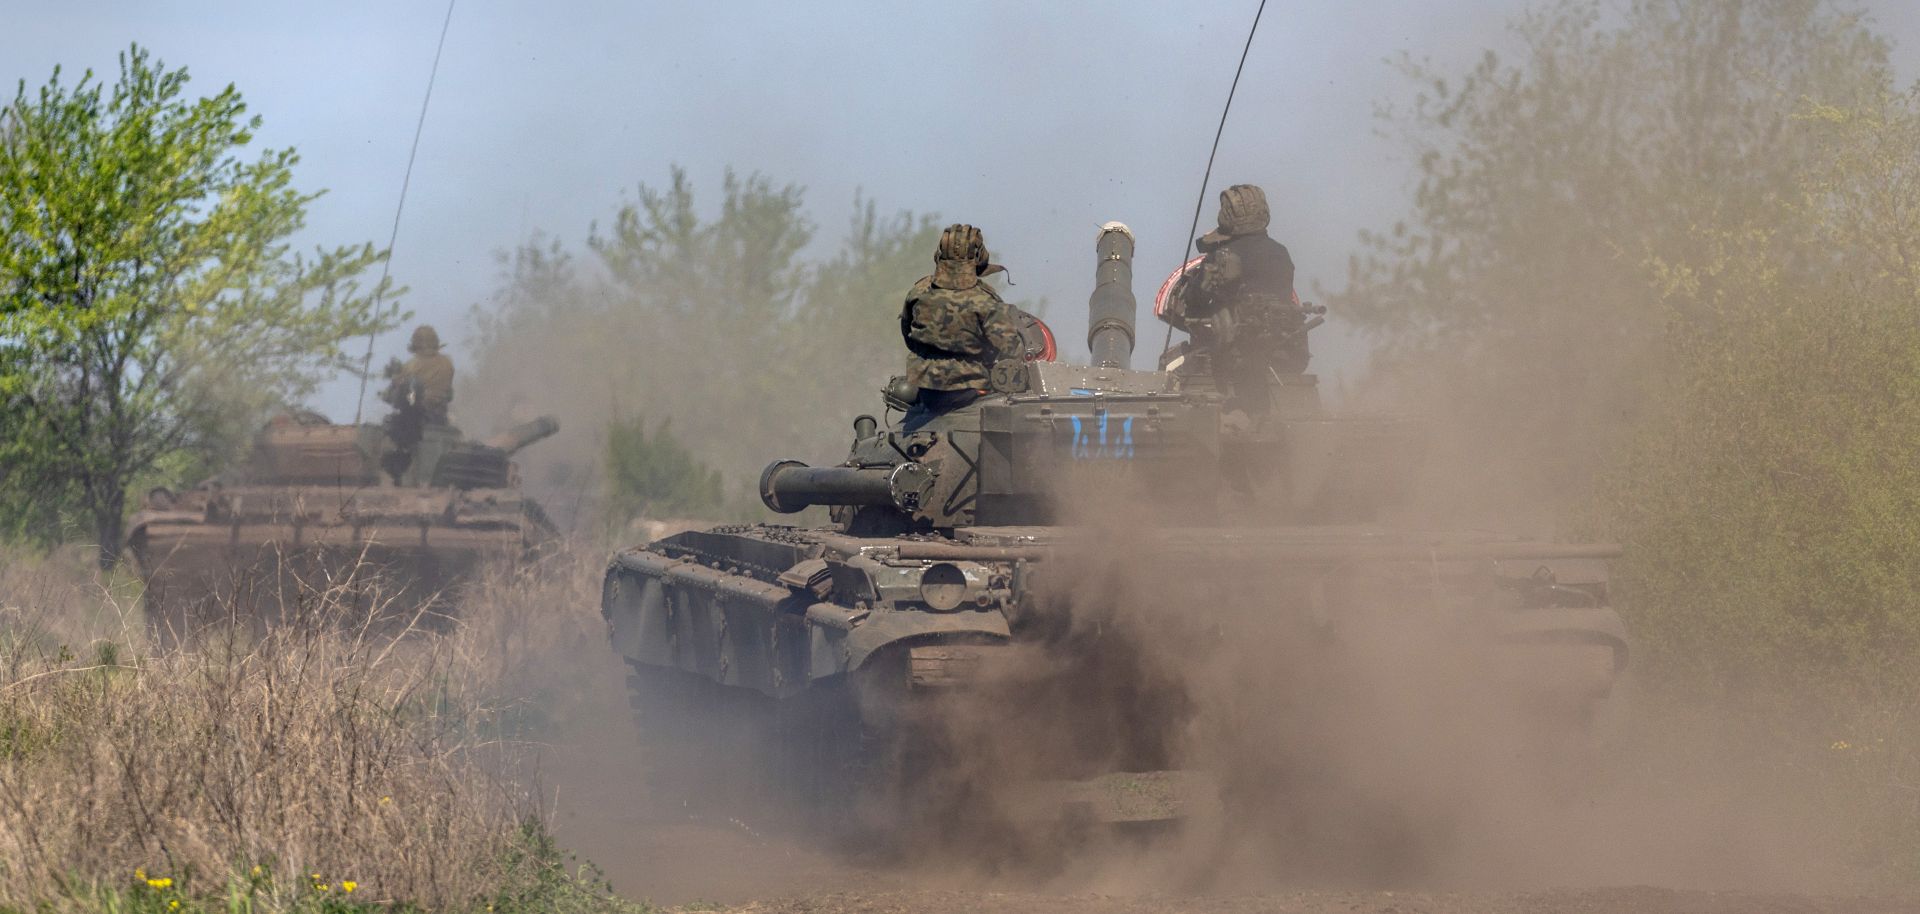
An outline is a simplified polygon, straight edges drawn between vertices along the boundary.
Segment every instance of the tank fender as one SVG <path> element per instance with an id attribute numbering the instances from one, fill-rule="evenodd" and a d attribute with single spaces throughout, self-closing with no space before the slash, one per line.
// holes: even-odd
<path id="1" fill-rule="evenodd" d="M 1006 618 L 998 612 L 934 613 L 911 610 L 890 610 L 864 615 L 848 608 L 830 604 L 816 604 L 808 610 L 809 646 L 809 678 L 815 680 L 841 675 L 861 669 L 876 652 L 891 645 L 956 637 L 972 640 L 1006 641 L 1010 636 Z"/>
<path id="2" fill-rule="evenodd" d="M 755 690 L 779 698 L 803 686 L 809 648 L 800 619 L 806 603 L 788 588 L 636 548 L 619 554 L 609 569 L 603 588 L 602 604 L 613 645 L 623 656 L 653 666 L 680 669 L 724 685 Z"/>
<path id="3" fill-rule="evenodd" d="M 1523 610 L 1510 615 L 1500 634 L 1501 640 L 1514 643 L 1538 643 L 1545 642 L 1582 643 L 1610 647 L 1613 651 L 1615 673 L 1624 670 L 1627 664 L 1629 644 L 1624 623 L 1617 612 L 1609 607 L 1561 608 Z"/>
<path id="4" fill-rule="evenodd" d="M 1005 641 L 1011 639 L 1007 618 L 998 611 L 976 611 L 956 613 L 941 613 L 908 609 L 894 609 L 873 614 L 864 622 L 845 634 L 846 665 L 836 673 L 860 670 L 876 652 L 891 645 L 959 637 L 969 640 Z"/>
<path id="5" fill-rule="evenodd" d="M 1496 636 L 1507 649 L 1501 665 L 1516 678 L 1515 685 L 1536 696 L 1569 696 L 1599 699 L 1610 694 L 1628 666 L 1629 645 L 1623 621 L 1613 608 L 1595 607 L 1530 609 L 1509 614 Z"/>

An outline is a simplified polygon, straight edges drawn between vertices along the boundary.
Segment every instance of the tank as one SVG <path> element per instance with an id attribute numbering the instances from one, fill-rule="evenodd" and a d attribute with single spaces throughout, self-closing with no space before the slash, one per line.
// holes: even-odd
<path id="1" fill-rule="evenodd" d="M 448 425 L 426 425 L 408 460 L 393 461 L 397 449 L 385 425 L 335 424 L 316 412 L 296 411 L 274 417 L 256 434 L 244 464 L 180 494 L 163 488 L 150 491 L 131 523 L 125 548 L 145 583 L 143 600 L 148 621 L 157 634 L 176 639 L 216 622 L 262 627 L 320 608 L 355 607 L 350 623 L 372 619 L 381 625 L 442 624 L 457 605 L 457 589 L 490 561 L 522 562 L 556 533 L 537 503 L 521 493 L 512 454 L 558 431 L 557 420 L 544 416 L 482 441 L 470 440 Z"/>
<path id="2" fill-rule="evenodd" d="M 1390 521 L 1419 460 L 1420 424 L 1390 417 L 1334 416 L 1323 410 L 1313 375 L 1273 376 L 1273 411 L 1258 424 L 1226 412 L 1221 394 L 1173 358 L 1165 370 L 1133 370 L 1132 233 L 1113 222 L 1099 232 L 1087 364 L 1032 360 L 1025 388 L 932 417 L 855 418 L 847 459 L 826 467 L 786 458 L 768 464 L 758 484 L 765 507 L 782 514 L 826 509 L 829 525 L 733 524 L 681 533 L 617 554 L 604 577 L 603 608 L 613 646 L 631 668 L 632 703 L 663 792 L 742 791 L 715 781 L 733 766 L 758 759 L 778 793 L 868 821 L 901 822 L 905 812 L 949 830 L 968 810 L 1054 807 L 1015 799 L 1018 784 L 1053 784 L 1061 807 L 1108 822 L 1176 816 L 1196 791 L 1217 796 L 1220 780 L 1265 774 L 1184 771 L 1180 741 L 1198 722 L 1196 678 L 1222 651 L 1271 648 L 1275 659 L 1339 639 L 1347 625 L 1442 616 L 1493 652 L 1512 690 L 1568 735 L 1589 728 L 1627 664 L 1628 638 L 1609 600 L 1607 563 L 1618 547 L 1410 528 Z"/>

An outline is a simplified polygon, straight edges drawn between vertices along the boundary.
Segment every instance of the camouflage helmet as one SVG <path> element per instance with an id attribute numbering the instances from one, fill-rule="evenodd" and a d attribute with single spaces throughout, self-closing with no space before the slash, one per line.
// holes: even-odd
<path id="1" fill-rule="evenodd" d="M 411 336 L 408 346 L 408 351 L 417 354 L 433 354 L 439 352 L 440 342 L 437 333 L 431 325 L 422 324 L 415 328 Z"/>
<path id="2" fill-rule="evenodd" d="M 943 231 L 936 249 L 933 282 L 938 287 L 958 290 L 971 288 L 978 283 L 979 277 L 999 271 L 1003 268 L 990 264 L 982 230 L 968 224 L 952 224 Z"/>
<path id="3" fill-rule="evenodd" d="M 1220 195 L 1220 205 L 1217 222 L 1220 234 L 1231 236 L 1255 234 L 1265 231 L 1269 224 L 1270 214 L 1265 194 L 1259 186 L 1248 184 L 1238 184 L 1223 190 Z"/>

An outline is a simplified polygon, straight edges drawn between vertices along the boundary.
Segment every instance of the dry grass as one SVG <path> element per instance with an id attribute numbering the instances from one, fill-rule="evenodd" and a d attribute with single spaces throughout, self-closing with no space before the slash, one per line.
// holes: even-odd
<path id="1" fill-rule="evenodd" d="M 465 621 L 446 632 L 379 633 L 350 623 L 336 591 L 308 594 L 322 617 L 336 606 L 338 625 L 278 629 L 256 639 L 216 634 L 167 651 L 149 648 L 128 587 L 106 586 L 80 569 L 53 561 L 17 559 L 0 564 L 0 909 L 98 909 L 104 897 L 130 909 L 226 908 L 241 898 L 249 910 L 333 910 L 381 903 L 434 910 L 589 907 L 612 902 L 566 869 L 544 834 L 540 805 L 525 773 L 534 754 L 529 742 L 574 688 L 551 660 L 600 635 L 596 593 L 578 593 L 596 579 L 589 560 L 564 554 L 550 558 L 548 574 L 497 574 L 462 600 Z"/>

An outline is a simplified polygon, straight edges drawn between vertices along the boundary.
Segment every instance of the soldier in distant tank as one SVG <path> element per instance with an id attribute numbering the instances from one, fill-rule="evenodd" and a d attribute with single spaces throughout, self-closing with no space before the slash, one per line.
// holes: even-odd
<path id="1" fill-rule="evenodd" d="M 412 405 L 419 409 L 425 422 L 429 424 L 448 424 L 448 407 L 453 396 L 454 366 L 450 358 L 442 353 L 437 333 L 432 326 L 423 324 L 415 329 L 410 339 L 408 350 L 412 357 L 401 366 L 395 378 L 396 385 L 415 385 L 416 400 Z"/>
<path id="2" fill-rule="evenodd" d="M 451 359 L 440 351 L 440 342 L 434 327 L 422 324 L 413 331 L 408 348 L 412 356 L 406 363 L 392 362 L 385 371 L 390 383 L 381 398 L 394 409 L 384 423 L 394 450 L 383 457 L 383 466 L 397 482 L 410 464 L 427 425 L 448 425 L 455 370 Z"/>
<path id="3" fill-rule="evenodd" d="M 909 352 L 906 380 L 919 391 L 905 422 L 911 430 L 935 414 L 965 406 L 990 391 L 1016 391 L 1025 388 L 1024 357 L 1027 345 L 1021 331 L 1022 315 L 981 280 L 1005 268 L 989 262 L 982 232 L 972 225 L 956 224 L 944 229 L 936 251 L 934 273 L 915 282 L 900 313 L 900 329 Z"/>
<path id="4" fill-rule="evenodd" d="M 1266 234 L 1271 214 L 1263 191 L 1259 186 L 1240 184 L 1221 192 L 1217 228 L 1198 239 L 1197 249 L 1205 255 L 1196 272 L 1181 280 L 1162 319 L 1193 336 L 1186 364 L 1191 373 L 1209 373 L 1229 398 L 1228 406 L 1256 419 L 1271 410 L 1271 383 L 1282 375 L 1304 373 L 1309 360 L 1305 313 L 1294 290 L 1295 268 L 1287 248 Z"/>

